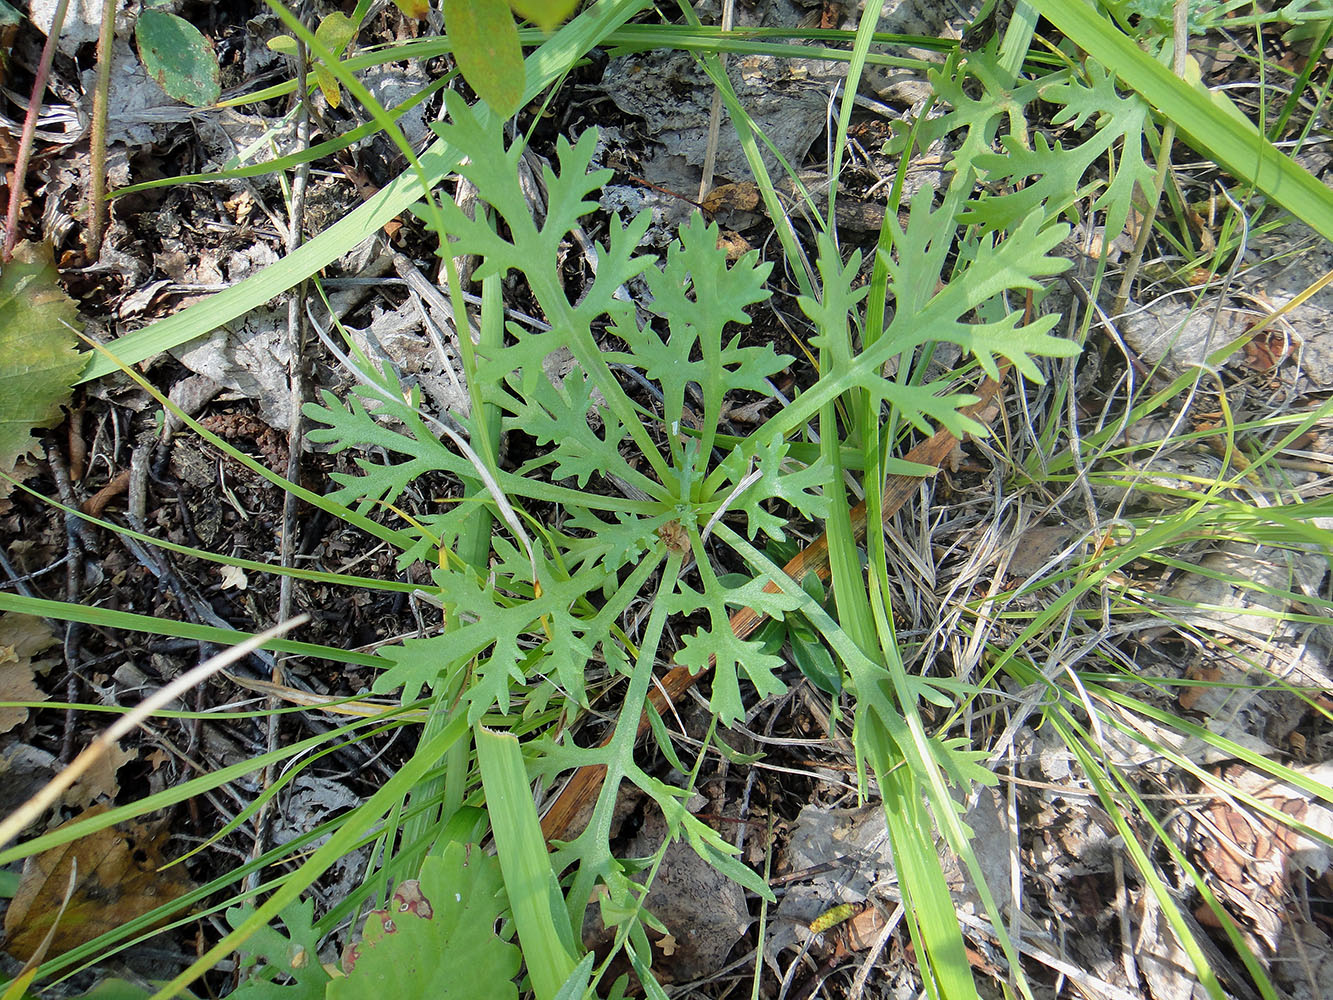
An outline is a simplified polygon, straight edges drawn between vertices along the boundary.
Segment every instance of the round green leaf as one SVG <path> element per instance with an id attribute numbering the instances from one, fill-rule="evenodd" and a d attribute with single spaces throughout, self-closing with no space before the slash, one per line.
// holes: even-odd
<path id="1" fill-rule="evenodd" d="M 516 1000 L 518 993 L 514 980 L 520 968 L 519 948 L 499 936 L 496 929 L 507 905 L 499 862 L 475 846 L 450 842 L 441 855 L 426 858 L 419 879 L 399 884 L 387 908 L 370 912 L 360 941 L 347 947 L 342 958 L 345 977 L 332 980 L 326 987 L 327 1000 L 427 998 L 441 1000 Z"/>
<path id="2" fill-rule="evenodd" d="M 525 79 L 524 62 L 516 24 L 507 0 L 444 0 L 444 15 L 446 33 L 453 46 L 454 55 L 460 71 L 469 84 L 494 112 L 503 118 L 511 117 L 521 103 Z"/>
<path id="3" fill-rule="evenodd" d="M 218 100 L 221 91 L 219 66 L 213 45 L 199 30 L 179 16 L 156 10 L 144 10 L 136 25 L 136 38 L 141 59 L 148 74 L 154 78 L 169 96 L 190 105 L 200 107 L 213 104 Z"/>

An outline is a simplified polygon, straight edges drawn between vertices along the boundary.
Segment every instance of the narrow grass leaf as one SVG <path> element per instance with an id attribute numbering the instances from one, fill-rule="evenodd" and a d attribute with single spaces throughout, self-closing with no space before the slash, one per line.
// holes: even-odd
<path id="1" fill-rule="evenodd" d="M 1056 722 L 1064 743 L 1076 756 L 1118 832 L 1127 851 L 1162 910 L 1180 946 L 1189 958 L 1200 984 L 1214 1000 L 1223 1000 L 1227 996 L 1198 943 L 1190 931 L 1170 889 L 1165 883 L 1135 835 L 1117 801 L 1103 769 L 1105 765 L 1097 760 L 1068 728 Z"/>
<path id="2" fill-rule="evenodd" d="M 476 750 L 493 833 L 511 909 L 528 971 L 537 1000 L 554 1000 L 571 976 L 578 964 L 565 907 L 543 838 L 518 740 L 511 734 L 498 732 L 478 726 L 475 731 Z"/>
<path id="3" fill-rule="evenodd" d="M 213 967 L 257 929 L 264 927 L 330 867 L 352 850 L 356 841 L 376 824 L 403 795 L 420 780 L 467 730 L 464 718 L 459 718 L 444 729 L 439 735 L 420 746 L 415 754 L 365 802 L 345 819 L 344 824 L 289 877 L 241 926 L 226 936 L 168 984 L 154 994 L 153 1000 L 167 1000 Z"/>
<path id="4" fill-rule="evenodd" d="M 167 636 L 227 646 L 235 645 L 251 637 L 251 633 L 183 621 L 176 621 L 87 605 L 0 593 L 0 610 L 48 617 L 56 620 L 89 624 L 100 628 L 117 629 L 152 635 Z M 383 669 L 387 663 L 380 657 L 334 647 L 283 639 L 274 639 L 264 644 L 263 649 Z"/>
<path id="5" fill-rule="evenodd" d="M 370 236 L 425 195 L 415 175 L 402 174 L 342 219 L 283 259 L 246 280 L 143 329 L 111 342 L 112 351 L 128 366 L 214 331 L 288 290 L 343 255 L 349 249 Z M 648 5 L 648 0 L 602 0 L 559 32 L 526 59 L 523 98 L 529 100 L 610 32 Z M 428 180 L 436 185 L 457 165 L 459 155 L 444 142 L 436 142 L 419 158 Z M 118 366 L 106 356 L 93 358 L 79 381 L 84 382 L 107 375 Z"/>
<path id="6" fill-rule="evenodd" d="M 595 953 L 589 952 L 582 958 L 577 966 L 555 996 L 553 1000 L 583 1000 L 589 988 L 592 972 L 596 958 Z"/>

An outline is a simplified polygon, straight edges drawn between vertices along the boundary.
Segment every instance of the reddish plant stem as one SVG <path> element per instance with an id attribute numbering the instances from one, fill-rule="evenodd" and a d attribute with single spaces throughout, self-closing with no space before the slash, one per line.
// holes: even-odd
<path id="1" fill-rule="evenodd" d="M 68 6 L 69 0 L 59 0 L 42 52 L 26 114 L 14 165 L 9 178 L 9 195 L 3 244 L 0 248 L 0 258 L 5 264 L 11 260 L 18 237 L 18 220 L 29 161 L 35 136 L 36 123 L 45 97 L 47 81 Z"/>

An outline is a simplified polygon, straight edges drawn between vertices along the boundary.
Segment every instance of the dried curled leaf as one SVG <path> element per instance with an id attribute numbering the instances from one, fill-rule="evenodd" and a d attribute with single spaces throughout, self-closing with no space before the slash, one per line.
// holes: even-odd
<path id="1" fill-rule="evenodd" d="M 760 199 L 758 188 L 753 181 L 717 185 L 703 198 L 702 207 L 710 216 L 723 211 L 753 211 L 758 207 Z"/>
<path id="2" fill-rule="evenodd" d="M 42 619 L 26 615 L 6 614 L 0 618 L 0 734 L 7 732 L 27 719 L 28 708 L 8 703 L 44 701 L 47 695 L 34 683 L 35 672 L 51 663 L 36 662 L 37 655 L 56 643 L 56 638 Z"/>

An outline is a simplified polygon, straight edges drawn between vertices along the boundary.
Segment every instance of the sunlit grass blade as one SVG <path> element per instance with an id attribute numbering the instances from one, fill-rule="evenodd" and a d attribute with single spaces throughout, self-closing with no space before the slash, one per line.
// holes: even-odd
<path id="1" fill-rule="evenodd" d="M 284 567 L 279 564 L 214 552 L 146 534 L 129 527 L 100 518 L 41 494 L 21 482 L 17 487 L 62 514 L 79 518 L 88 524 L 159 549 L 194 559 L 256 572 L 290 577 L 312 583 L 319 583 L 396 593 L 411 593 L 422 588 L 416 585 L 399 580 L 385 579 L 296 567 Z"/>
<path id="2" fill-rule="evenodd" d="M 433 767 L 455 742 L 467 732 L 466 719 L 459 717 L 433 738 L 422 744 L 408 761 L 353 813 L 330 839 L 307 859 L 296 872 L 242 923 L 154 995 L 153 1000 L 167 1000 L 206 972 L 259 928 L 264 927 L 318 878 L 349 851 L 356 840 L 382 819 L 394 804 Z"/>
<path id="3" fill-rule="evenodd" d="M 562 896 L 545 845 L 517 738 L 478 726 L 475 731 L 476 750 L 493 834 L 511 908 L 527 968 L 537 1000 L 553 1000 L 574 971 L 578 960 Z"/>
<path id="4" fill-rule="evenodd" d="M 1242 744 L 1219 735 L 1187 718 L 1167 712 L 1144 701 L 1107 686 L 1097 686 L 1098 695 L 1165 729 L 1177 731 L 1185 736 L 1213 747 L 1225 757 L 1236 759 L 1260 772 L 1298 788 L 1312 797 L 1333 805 L 1333 788 Z M 1205 772 L 1174 749 L 1155 743 L 1156 750 L 1207 784 L 1208 778 Z M 1303 824 L 1298 831 L 1313 839 L 1328 842 L 1333 846 L 1333 840 Z M 1258 811 L 1268 811 L 1259 800 L 1250 799 L 1246 803 Z M 1272 818 L 1294 823 L 1299 822 L 1291 817 L 1280 817 L 1273 813 Z M 1135 734 L 1138 740 L 1147 741 L 1146 735 L 1141 731 Z"/>
<path id="5" fill-rule="evenodd" d="M 918 953 L 923 956 L 921 971 L 929 993 L 944 1000 L 960 1000 L 978 997 L 951 897 L 932 836 L 933 825 L 924 805 L 922 789 L 911 766 L 890 753 L 891 742 L 867 717 L 857 726 L 857 738 L 874 770 L 883 800 L 883 807 L 904 905 L 911 910 L 914 918 L 907 926 L 916 932 Z M 932 812 L 939 806 L 932 803 Z"/>
<path id="6" fill-rule="evenodd" d="M 207 183 L 231 179 L 261 176 L 286 171 L 347 149 L 364 139 L 381 131 L 381 125 L 373 120 L 340 134 L 336 137 L 283 156 L 267 160 L 214 171 L 160 178 L 121 187 L 113 193 L 116 198 L 143 191 L 189 183 Z M 451 82 L 449 75 L 434 81 L 403 102 L 387 110 L 391 116 L 398 117 L 429 99 Z"/>
<path id="7" fill-rule="evenodd" d="M 848 62 L 854 32 L 840 29 L 813 29 L 770 27 L 743 27 L 724 32 L 717 26 L 682 24 L 625 24 L 604 35 L 601 41 L 612 57 L 657 49 L 824 60 Z M 369 46 L 340 62 L 347 71 L 355 73 L 393 62 L 432 59 L 451 54 L 455 45 L 446 35 L 395 42 L 387 47 Z M 952 52 L 959 44 L 953 39 L 874 32 L 871 44 Z M 237 107 L 272 100 L 295 92 L 295 80 L 288 80 L 220 102 L 220 107 Z M 872 52 L 867 55 L 868 63 L 893 67 L 923 67 L 922 59 Z M 549 39 L 547 33 L 520 27 L 519 38 L 524 48 L 537 46 Z"/>
<path id="8" fill-rule="evenodd" d="M 383 725 L 388 720 L 391 728 L 401 724 L 391 721 L 396 712 L 388 712 L 384 719 L 357 721 L 342 729 L 308 738 L 277 750 L 218 770 L 148 796 L 127 805 L 114 807 L 93 817 L 33 838 L 0 851 L 0 866 L 65 844 L 118 823 L 161 809 L 184 802 L 193 797 L 254 773 L 269 764 L 281 762 L 310 751 L 344 734 L 366 727 L 374 731 L 372 723 Z"/>
<path id="9" fill-rule="evenodd" d="M 1057 728 L 1064 742 L 1079 760 L 1084 774 L 1092 784 L 1115 827 L 1127 852 L 1168 921 L 1178 943 L 1189 958 L 1199 982 L 1214 1000 L 1226 1000 L 1227 996 L 1203 952 L 1184 920 L 1177 903 L 1154 863 L 1138 840 L 1118 802 L 1103 770 L 1104 764 L 1090 753 L 1081 740 L 1068 727 L 1057 722 Z"/>

